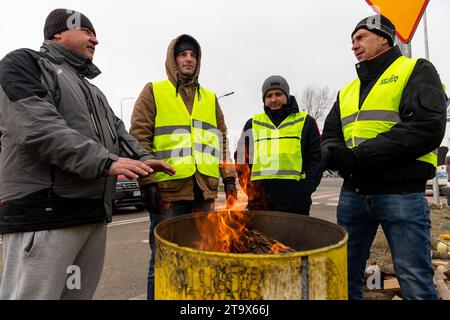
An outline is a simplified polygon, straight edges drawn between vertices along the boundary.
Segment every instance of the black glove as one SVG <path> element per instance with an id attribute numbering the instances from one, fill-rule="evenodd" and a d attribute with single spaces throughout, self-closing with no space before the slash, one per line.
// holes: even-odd
<path id="1" fill-rule="evenodd" d="M 153 183 L 143 186 L 141 189 L 142 194 L 143 202 L 149 212 L 156 213 L 158 212 L 158 191 L 157 184 Z"/>
<path id="2" fill-rule="evenodd" d="M 226 196 L 226 208 L 228 209 L 233 207 L 237 201 L 237 190 L 235 180 L 235 178 L 226 178 L 224 181 L 224 189 Z"/>
<path id="3" fill-rule="evenodd" d="M 327 151 L 326 162 L 326 167 L 331 170 L 335 171 L 336 169 L 339 173 L 343 175 L 347 175 L 357 171 L 358 167 L 357 159 L 352 150 L 346 147 L 340 146 L 329 146 Z"/>

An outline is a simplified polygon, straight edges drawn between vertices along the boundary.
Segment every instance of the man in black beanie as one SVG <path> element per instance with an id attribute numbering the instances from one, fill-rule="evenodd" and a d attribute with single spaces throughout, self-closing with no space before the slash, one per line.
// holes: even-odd
<path id="1" fill-rule="evenodd" d="M 48 16 L 45 22 L 44 29 L 44 40 L 54 40 L 61 43 L 61 42 L 70 47 L 85 57 L 92 61 L 96 46 L 98 43 L 96 36 L 96 32 L 90 20 L 83 14 L 72 10 L 64 9 L 54 9 Z M 70 32 L 64 32 L 66 31 L 72 31 Z"/>
<path id="2" fill-rule="evenodd" d="M 111 222 L 112 208 L 117 174 L 133 179 L 161 170 L 171 175 L 175 172 L 169 165 L 158 160 L 141 148 L 136 140 L 128 134 L 122 121 L 114 115 L 104 94 L 87 80 L 99 75 L 100 71 L 92 62 L 97 42 L 95 29 L 87 17 L 80 13 L 65 9 L 56 9 L 50 13 L 45 23 L 44 32 L 45 40 L 39 52 L 28 49 L 20 49 L 10 53 L 0 61 L 0 126 L 2 151 L 0 155 L 0 232 L 3 238 L 3 274 L 0 286 L 0 300 L 13 299 L 92 299 L 103 269 L 106 241 L 106 223 Z"/>
<path id="3" fill-rule="evenodd" d="M 389 19 L 382 15 L 374 15 L 363 19 L 357 25 L 351 35 L 352 38 L 358 30 L 363 29 L 370 31 L 388 40 L 389 46 L 392 47 L 394 46 L 396 31 L 395 27 Z"/>
<path id="4" fill-rule="evenodd" d="M 55 34 L 60 33 L 66 30 L 74 29 L 87 28 L 96 36 L 95 30 L 90 20 L 83 14 L 72 10 L 64 9 L 54 9 L 48 16 L 46 19 L 44 29 L 44 39 L 51 40 Z"/>
<path id="5" fill-rule="evenodd" d="M 427 180 L 435 176 L 437 157 L 433 150 L 438 148 L 444 135 L 446 122 L 445 94 L 438 73 L 432 64 L 424 59 L 412 59 L 402 56 L 398 46 L 394 47 L 395 27 L 385 16 L 371 16 L 359 22 L 352 33 L 352 49 L 358 62 L 356 66 L 357 78 L 345 86 L 339 93 L 338 98 L 327 117 L 324 126 L 321 148 L 324 169 L 337 170 L 344 179 L 337 211 L 337 222 L 348 231 L 348 286 L 350 299 L 361 299 L 364 285 L 364 273 L 371 246 L 380 224 L 390 246 L 394 266 L 404 299 L 436 299 L 430 253 L 430 211 L 424 195 Z"/>

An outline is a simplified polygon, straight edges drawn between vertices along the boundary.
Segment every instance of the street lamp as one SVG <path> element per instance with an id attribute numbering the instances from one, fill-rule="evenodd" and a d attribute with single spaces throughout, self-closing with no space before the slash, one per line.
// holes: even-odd
<path id="1" fill-rule="evenodd" d="M 120 109 L 121 119 L 123 122 L 123 102 L 126 100 L 133 100 L 136 98 L 130 97 L 124 97 L 126 98 L 122 98 L 121 100 Z"/>
<path id="2" fill-rule="evenodd" d="M 234 90 L 233 92 L 230 92 L 221 96 L 217 98 L 218 100 L 224 97 L 229 96 L 235 94 Z"/>

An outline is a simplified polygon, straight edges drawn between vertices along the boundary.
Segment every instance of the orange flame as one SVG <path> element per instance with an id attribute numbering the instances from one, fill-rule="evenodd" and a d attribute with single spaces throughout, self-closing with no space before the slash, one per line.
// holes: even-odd
<path id="1" fill-rule="evenodd" d="M 249 194 L 252 194 L 253 192 L 250 181 L 251 170 L 249 166 L 250 165 L 245 164 L 243 165 L 236 165 L 236 172 L 238 173 L 239 181 L 240 184 L 244 192 L 248 195 L 249 199 L 251 198 Z"/>
<path id="2" fill-rule="evenodd" d="M 228 196 L 226 203 L 226 210 L 216 211 L 209 212 L 206 217 L 198 218 L 196 222 L 199 233 L 202 239 L 196 244 L 198 249 L 213 252 L 232 253 L 242 252 L 246 252 L 245 234 L 248 230 L 247 225 L 249 218 L 247 214 L 243 209 L 246 205 L 247 200 L 238 197 L 237 201 L 232 196 Z M 249 200 L 253 198 L 258 194 L 249 178 L 251 173 L 249 165 L 235 165 L 239 175 L 239 182 L 243 190 L 246 194 Z M 273 245 L 268 253 L 279 254 L 290 249 L 279 242 Z"/>
<path id="3" fill-rule="evenodd" d="M 200 219 L 196 221 L 199 232 L 201 236 L 201 241 L 196 245 L 199 249 L 208 251 L 228 253 L 233 252 L 238 252 L 243 250 L 244 246 L 242 238 L 246 230 L 247 219 L 245 211 L 244 211 L 239 208 L 244 208 L 246 203 L 241 199 L 234 199 L 232 195 L 229 195 L 226 200 L 226 210 L 209 212 L 205 219 L 200 221 Z"/>
<path id="4" fill-rule="evenodd" d="M 279 242 L 276 242 L 271 248 L 271 253 L 278 254 L 283 253 L 289 250 L 289 247 L 285 246 Z"/>
<path id="5" fill-rule="evenodd" d="M 242 243 L 241 239 L 246 229 L 246 222 L 245 213 L 242 211 L 222 210 L 224 211 L 210 212 L 204 221 L 197 221 L 197 225 L 202 238 L 198 245 L 199 249 L 208 251 L 229 253 L 235 251 L 232 247 L 241 247 Z"/>

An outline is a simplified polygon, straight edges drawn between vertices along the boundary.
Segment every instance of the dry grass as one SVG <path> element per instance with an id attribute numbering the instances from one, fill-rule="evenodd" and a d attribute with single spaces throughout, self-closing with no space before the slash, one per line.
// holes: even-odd
<path id="1" fill-rule="evenodd" d="M 438 242 L 435 238 L 438 238 L 440 234 L 445 233 L 450 234 L 450 207 L 446 205 L 441 208 L 435 205 L 431 205 L 431 217 L 432 225 L 431 234 L 432 248 L 435 250 Z"/>
<path id="2" fill-rule="evenodd" d="M 443 206 L 442 209 L 437 206 L 432 204 L 431 206 L 430 220 L 431 218 L 431 246 L 433 250 L 435 250 L 438 242 L 435 238 L 439 237 L 440 234 L 445 233 L 450 233 L 450 208 L 447 206 Z M 383 270 L 393 270 L 393 267 L 390 250 L 386 239 L 381 229 L 378 231 L 371 250 L 371 254 L 367 264 L 377 264 Z"/>
<path id="3" fill-rule="evenodd" d="M 383 272 L 390 274 L 394 274 L 394 270 L 390 250 L 385 236 L 381 228 L 378 231 L 371 249 L 371 254 L 367 264 L 377 264 Z M 445 233 L 450 233 L 450 209 L 447 205 L 442 207 L 431 204 L 430 206 L 431 210 L 430 214 L 431 224 L 431 249 L 435 250 L 438 242 L 435 238 L 439 237 L 440 234 Z M 395 293 L 382 291 L 380 292 L 373 292 L 369 290 L 364 290 L 364 299 L 369 300 L 391 300 L 395 294 L 401 296 L 401 290 Z"/>

